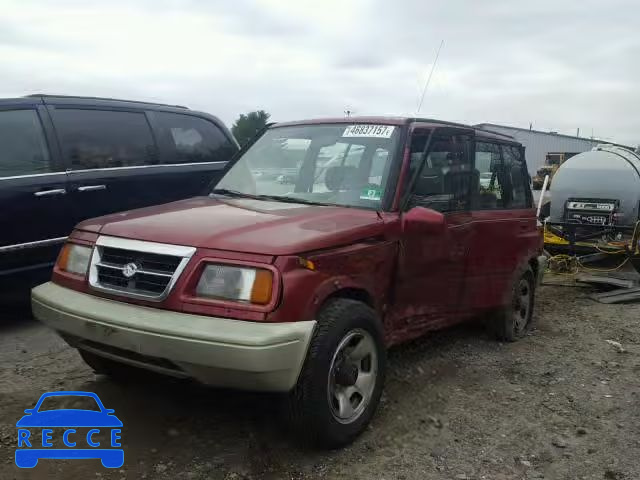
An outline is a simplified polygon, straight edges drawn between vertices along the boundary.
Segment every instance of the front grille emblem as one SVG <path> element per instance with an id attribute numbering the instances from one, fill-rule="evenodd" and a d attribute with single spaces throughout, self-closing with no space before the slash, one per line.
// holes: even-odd
<path id="1" fill-rule="evenodd" d="M 137 272 L 139 268 L 139 267 L 136 263 L 132 262 L 125 265 L 124 266 L 122 270 L 122 273 L 125 278 L 130 278 L 134 276 Z"/>

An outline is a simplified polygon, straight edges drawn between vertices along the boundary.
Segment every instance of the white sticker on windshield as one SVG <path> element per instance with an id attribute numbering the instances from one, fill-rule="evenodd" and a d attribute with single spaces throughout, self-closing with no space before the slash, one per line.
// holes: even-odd
<path id="1" fill-rule="evenodd" d="M 346 127 L 342 136 L 343 137 L 358 137 L 381 138 L 390 138 L 396 128 L 395 126 L 379 125 L 374 125 L 359 124 L 355 125 L 351 125 Z"/>

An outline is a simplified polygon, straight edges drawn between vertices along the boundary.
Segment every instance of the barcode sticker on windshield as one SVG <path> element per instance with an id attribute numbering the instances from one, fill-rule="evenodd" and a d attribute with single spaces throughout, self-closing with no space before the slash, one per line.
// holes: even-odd
<path id="1" fill-rule="evenodd" d="M 342 137 L 358 137 L 381 138 L 390 138 L 396 127 L 384 125 L 373 125 L 360 124 L 356 125 L 351 125 L 346 127 Z"/>

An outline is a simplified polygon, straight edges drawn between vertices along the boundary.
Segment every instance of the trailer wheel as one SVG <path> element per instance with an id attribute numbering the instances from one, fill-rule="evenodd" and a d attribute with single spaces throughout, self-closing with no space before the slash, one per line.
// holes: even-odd
<path id="1" fill-rule="evenodd" d="M 550 216 L 551 202 L 547 202 L 542 205 L 540 212 L 539 218 L 540 219 L 538 220 L 543 221 Z"/>

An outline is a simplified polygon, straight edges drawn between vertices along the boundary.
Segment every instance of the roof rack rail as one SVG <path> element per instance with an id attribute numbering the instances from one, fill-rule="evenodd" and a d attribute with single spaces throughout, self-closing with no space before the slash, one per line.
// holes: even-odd
<path id="1" fill-rule="evenodd" d="M 439 120 L 427 118 L 418 117 L 414 117 L 410 120 L 416 121 L 420 121 L 438 123 L 445 125 L 455 126 L 474 129 L 500 136 L 509 139 L 514 140 L 514 137 L 508 134 L 480 127 L 477 125 L 468 125 L 450 121 Z"/>
<path id="2" fill-rule="evenodd" d="M 510 135 L 500 132 L 493 130 L 488 129 L 481 127 L 475 126 L 473 127 L 479 130 L 493 134 L 511 139 L 514 139 L 514 137 Z"/>
<path id="3" fill-rule="evenodd" d="M 24 96 L 27 98 L 41 97 L 46 98 L 72 98 L 79 99 L 96 100 L 113 101 L 131 103 L 153 105 L 171 107 L 175 108 L 188 109 L 188 107 L 181 105 L 176 105 L 159 103 L 153 102 L 130 100 L 120 99 L 105 97 L 84 96 L 64 95 L 40 94 L 31 94 Z"/>

